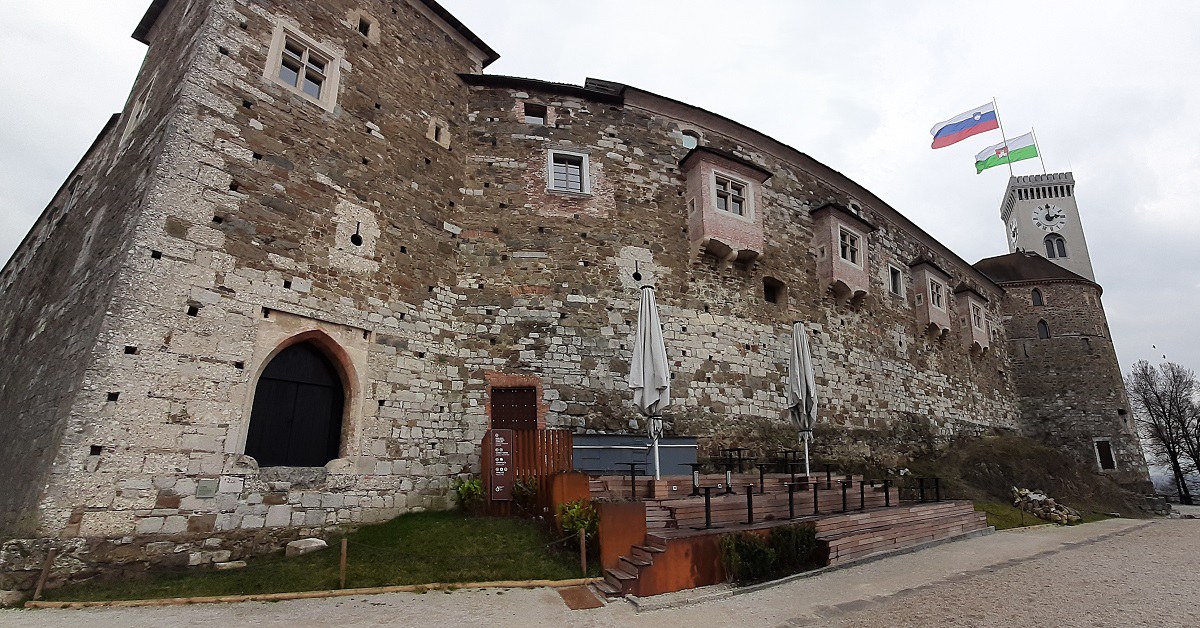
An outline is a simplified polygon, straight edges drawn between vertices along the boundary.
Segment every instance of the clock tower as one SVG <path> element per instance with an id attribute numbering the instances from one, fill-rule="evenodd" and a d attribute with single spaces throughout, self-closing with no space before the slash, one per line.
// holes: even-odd
<path id="1" fill-rule="evenodd" d="M 1095 279 L 1077 206 L 1072 172 L 1010 177 L 1001 208 L 1001 217 L 1006 229 L 1010 252 L 1025 251 L 1039 254 L 1060 266 L 1094 282 Z"/>

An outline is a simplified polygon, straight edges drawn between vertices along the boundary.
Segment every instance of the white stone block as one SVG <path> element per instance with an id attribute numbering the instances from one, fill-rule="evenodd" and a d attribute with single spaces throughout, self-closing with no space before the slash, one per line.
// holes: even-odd
<path id="1" fill-rule="evenodd" d="M 307 538 L 289 542 L 286 547 L 285 552 L 285 557 L 295 557 L 321 550 L 326 548 L 327 544 L 323 539 L 315 538 Z"/>
<path id="2" fill-rule="evenodd" d="M 271 527 L 288 526 L 291 522 L 291 507 L 287 505 L 274 505 L 269 507 L 265 521 L 265 527 Z"/>

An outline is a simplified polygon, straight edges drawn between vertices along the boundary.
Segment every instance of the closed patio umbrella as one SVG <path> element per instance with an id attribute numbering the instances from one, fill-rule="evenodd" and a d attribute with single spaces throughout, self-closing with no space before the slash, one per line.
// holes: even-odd
<path id="1" fill-rule="evenodd" d="M 806 329 L 802 323 L 796 321 L 793 325 L 792 341 L 790 348 L 788 377 L 787 382 L 787 395 L 790 415 L 793 423 L 799 433 L 799 440 L 804 444 L 805 464 L 805 476 L 810 474 L 809 453 L 809 442 L 812 437 L 812 431 L 815 423 L 817 402 L 814 373 Z"/>
<path id="2" fill-rule="evenodd" d="M 652 441 L 655 479 L 661 479 L 658 445 L 663 431 L 661 413 L 670 403 L 670 376 L 660 320 L 658 316 L 653 287 L 643 285 L 628 385 L 634 392 L 634 402 L 640 412 L 648 418 L 649 435 Z"/>

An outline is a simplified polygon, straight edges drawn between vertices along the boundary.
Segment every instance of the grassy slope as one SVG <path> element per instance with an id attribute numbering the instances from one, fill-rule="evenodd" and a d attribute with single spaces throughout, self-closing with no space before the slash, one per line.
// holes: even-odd
<path id="1" fill-rule="evenodd" d="M 1026 438 L 1004 436 L 969 440 L 949 447 L 941 453 L 913 461 L 908 467 L 915 475 L 942 478 L 946 496 L 976 501 L 976 509 L 988 512 L 989 523 L 1000 529 L 1047 523 L 1011 506 L 1011 487 L 1042 489 L 1061 503 L 1079 510 L 1085 522 L 1107 518 L 1105 513 L 1118 512 L 1127 517 L 1142 516 L 1141 498 L 1121 488 L 1109 479 L 1081 466 L 1073 459 L 1057 450 L 1046 447 Z"/>
<path id="2" fill-rule="evenodd" d="M 471 582 L 517 579 L 565 579 L 579 577 L 578 545 L 568 542 L 547 550 L 546 544 L 552 540 L 531 523 L 515 519 L 469 518 L 454 512 L 430 512 L 405 515 L 382 524 L 363 527 L 349 534 L 347 587 L 362 587 L 404 584 Z M 336 538 L 328 549 L 297 558 L 284 558 L 281 553 L 249 560 L 248 568 L 228 571 L 190 570 L 182 572 L 154 572 L 120 580 L 96 580 L 46 592 L 45 600 L 103 600 L 247 594 L 337 589 L 339 552 Z"/>

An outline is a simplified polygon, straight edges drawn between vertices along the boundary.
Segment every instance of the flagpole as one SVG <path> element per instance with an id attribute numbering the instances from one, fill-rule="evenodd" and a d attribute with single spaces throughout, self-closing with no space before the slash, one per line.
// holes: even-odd
<path id="1" fill-rule="evenodd" d="M 1037 151 L 1043 170 L 1043 174 L 1048 174 L 1044 163 L 1044 159 L 1037 140 L 1035 128 L 1031 127 L 1031 133 L 1033 137 L 1035 144 L 1035 148 Z"/>
<path id="2" fill-rule="evenodd" d="M 1008 153 L 1007 139 L 1001 119 L 998 112 L 998 106 L 995 97 L 993 97 L 993 106 L 998 124 L 999 128 L 1001 131 L 1005 149 L 1005 156 L 1006 162 L 1010 171 L 1010 177 L 1015 176 L 1013 172 Z"/>

